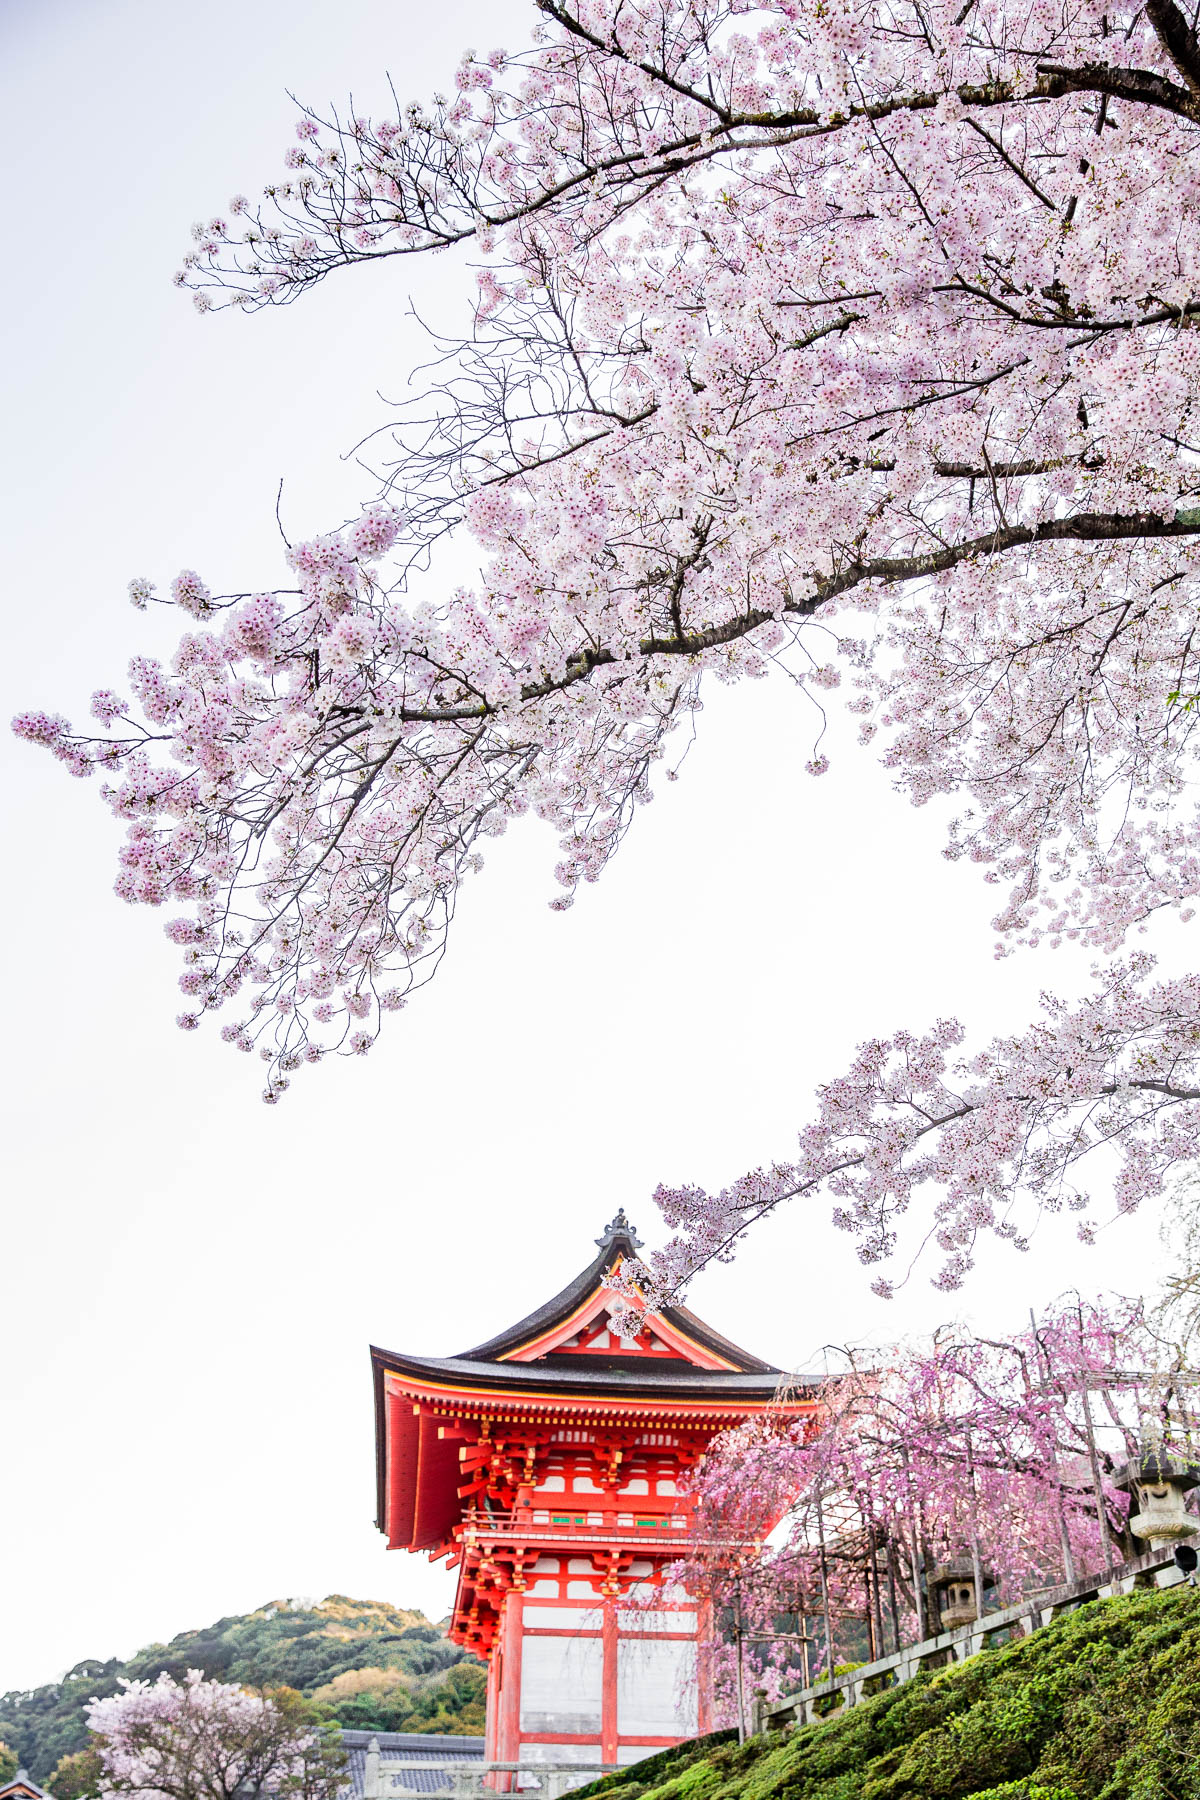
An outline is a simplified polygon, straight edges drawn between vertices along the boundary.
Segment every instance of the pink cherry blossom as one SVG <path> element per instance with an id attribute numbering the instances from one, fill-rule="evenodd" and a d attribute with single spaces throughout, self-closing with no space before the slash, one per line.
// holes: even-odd
<path id="1" fill-rule="evenodd" d="M 1113 1479 L 1149 1435 L 1194 1457 L 1194 1391 L 1171 1376 L 1172 1351 L 1136 1301 L 1085 1304 L 1069 1296 L 1012 1336 L 986 1339 L 953 1325 L 920 1342 L 838 1354 L 818 1393 L 820 1412 L 802 1424 L 768 1416 L 716 1438 L 696 1471 L 696 1547 L 671 1573 L 693 1592 L 710 1596 L 717 1620 L 740 1617 L 750 1646 L 754 1682 L 772 1692 L 795 1681 L 803 1663 L 793 1642 L 770 1634 L 801 1629 L 810 1637 L 810 1674 L 828 1668 L 827 1638 L 878 1655 L 942 1629 L 930 1572 L 951 1561 L 977 1566 L 992 1588 L 994 1607 L 1015 1604 L 1030 1590 L 1093 1574 L 1146 1548 L 1128 1529 L 1128 1496 Z M 735 1671 L 727 1648 L 709 1646 L 719 1692 L 730 1715 Z"/>
<path id="2" fill-rule="evenodd" d="M 103 1767 L 103 1800 L 119 1795 L 138 1796 L 140 1800 L 231 1800 L 235 1793 L 257 1800 L 270 1796 L 300 1800 L 333 1800 L 343 1779 L 344 1753 L 323 1737 L 301 1697 L 287 1689 L 254 1693 L 207 1678 L 192 1669 L 181 1683 L 164 1672 L 156 1682 L 121 1680 L 121 1693 L 89 1702 L 87 1717 Z"/>

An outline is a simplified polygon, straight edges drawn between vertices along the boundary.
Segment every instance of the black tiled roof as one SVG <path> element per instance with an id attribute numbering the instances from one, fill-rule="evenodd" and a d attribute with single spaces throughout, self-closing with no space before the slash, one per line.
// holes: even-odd
<path id="1" fill-rule="evenodd" d="M 361 1800 L 364 1793 L 366 1755 L 372 1739 L 376 1740 L 380 1751 L 381 1771 L 386 1774 L 400 1773 L 407 1764 L 438 1762 L 451 1764 L 484 1759 L 484 1741 L 483 1737 L 342 1730 L 342 1742 L 348 1753 L 346 1795 Z M 405 1774 L 404 1787 L 415 1793 L 438 1792 L 446 1784 L 438 1770 L 412 1767 Z"/>

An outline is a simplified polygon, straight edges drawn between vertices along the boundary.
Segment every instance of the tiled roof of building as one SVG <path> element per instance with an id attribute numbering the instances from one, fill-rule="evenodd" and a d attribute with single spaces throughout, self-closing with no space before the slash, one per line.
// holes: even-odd
<path id="1" fill-rule="evenodd" d="M 371 1356 L 376 1369 L 449 1382 L 464 1388 L 558 1390 L 570 1395 L 669 1399 L 692 1395 L 767 1400 L 777 1395 L 785 1380 L 777 1371 L 766 1373 L 701 1369 L 684 1363 L 665 1362 L 647 1367 L 646 1360 L 592 1357 L 583 1362 L 579 1358 L 546 1356 L 534 1363 L 481 1361 L 476 1359 L 421 1357 L 371 1347 Z M 789 1378 L 785 1385 L 806 1388 L 816 1384 L 805 1378 Z"/>
<path id="2" fill-rule="evenodd" d="M 403 1776 L 403 1787 L 415 1793 L 430 1793 L 440 1791 L 446 1784 L 437 1769 L 410 1766 L 422 1763 L 455 1763 L 484 1760 L 484 1741 L 483 1737 L 342 1730 L 342 1742 L 348 1753 L 346 1794 L 361 1800 L 365 1790 L 365 1765 L 369 1745 L 374 1740 L 379 1748 L 382 1774 Z"/>
<path id="3" fill-rule="evenodd" d="M 0 1800 L 53 1800 L 53 1796 L 32 1779 L 24 1769 L 19 1769 L 14 1777 L 6 1783 L 0 1783 Z"/>

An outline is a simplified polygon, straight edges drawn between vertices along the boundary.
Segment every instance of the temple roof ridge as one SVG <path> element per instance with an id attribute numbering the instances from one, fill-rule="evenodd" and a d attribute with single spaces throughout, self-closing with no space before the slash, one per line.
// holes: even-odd
<path id="1" fill-rule="evenodd" d="M 601 1236 L 594 1240 L 598 1247 L 606 1248 L 619 1238 L 627 1241 L 633 1250 L 643 1248 L 643 1242 L 636 1234 L 636 1228 L 632 1226 L 626 1215 L 624 1208 L 620 1207 L 613 1220 L 605 1227 Z"/>

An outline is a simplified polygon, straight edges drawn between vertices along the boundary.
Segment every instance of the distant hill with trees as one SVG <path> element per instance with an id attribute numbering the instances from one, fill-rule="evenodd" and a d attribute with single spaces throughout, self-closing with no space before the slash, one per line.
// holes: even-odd
<path id="1" fill-rule="evenodd" d="M 485 1673 L 481 1665 L 448 1640 L 444 1630 L 417 1611 L 335 1595 L 318 1602 L 275 1600 L 248 1614 L 222 1618 L 209 1627 L 182 1632 L 166 1644 L 152 1644 L 125 1661 L 87 1659 L 75 1665 L 60 1682 L 0 1696 L 0 1739 L 35 1779 L 54 1788 L 54 1773 L 61 1760 L 85 1749 L 89 1738 L 83 1710 L 90 1698 L 115 1693 L 122 1677 L 154 1680 L 164 1671 L 180 1679 L 191 1668 L 242 1686 L 291 1687 L 313 1702 L 323 1716 L 348 1728 L 478 1734 L 483 1732 Z"/>

